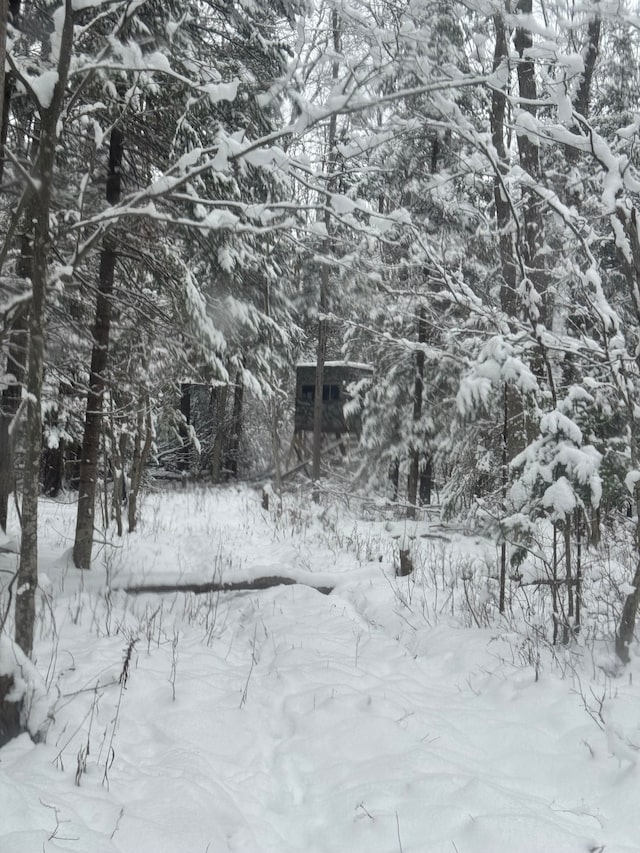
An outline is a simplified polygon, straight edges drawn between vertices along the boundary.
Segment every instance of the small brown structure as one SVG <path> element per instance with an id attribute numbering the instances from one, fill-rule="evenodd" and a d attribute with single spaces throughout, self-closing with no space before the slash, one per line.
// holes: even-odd
<path id="1" fill-rule="evenodd" d="M 358 413 L 345 412 L 345 405 L 353 399 L 353 387 L 364 379 L 371 377 L 373 370 L 371 366 L 355 362 L 329 361 L 324 363 L 323 380 L 323 397 L 322 432 L 338 435 L 349 432 L 360 433 L 360 418 Z M 302 363 L 297 365 L 296 374 L 295 418 L 295 433 L 313 432 L 316 373 L 316 363 Z"/>

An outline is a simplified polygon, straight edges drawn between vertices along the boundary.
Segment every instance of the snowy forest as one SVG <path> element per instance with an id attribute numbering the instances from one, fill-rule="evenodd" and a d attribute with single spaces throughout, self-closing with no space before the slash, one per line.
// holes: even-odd
<path id="1" fill-rule="evenodd" d="M 178 655 L 197 625 L 207 648 L 240 636 L 223 679 L 244 671 L 240 711 L 247 711 L 261 664 L 257 636 L 275 657 L 261 608 L 297 599 L 322 651 L 332 645 L 321 617 L 342 589 L 357 628 L 354 669 L 364 665 L 360 637 L 382 628 L 418 658 L 431 643 L 443 654 L 456 641 L 465 660 L 473 661 L 473 632 L 511 648 L 514 670 L 532 673 L 531 690 L 546 670 L 566 682 L 608 755 L 634 771 L 640 736 L 612 722 L 611 696 L 634 679 L 640 579 L 640 6 L 628 0 L 0 0 L 0 558 L 0 792 L 9 798 L 11 785 L 1 780 L 4 753 L 17 774 L 35 741 L 56 757 L 39 784 L 51 786 L 64 763 L 61 744 L 77 725 L 70 760 L 75 788 L 89 779 L 102 697 L 115 690 L 93 778 L 105 806 L 118 764 L 117 727 L 137 654 L 165 653 L 172 701 L 180 699 Z M 620 816 L 621 836 L 610 838 L 605 820 L 581 834 L 526 836 L 465 835 L 454 821 L 425 847 L 423 825 L 384 801 L 389 838 L 371 851 L 630 851 L 640 828 Z M 62 835 L 64 805 L 50 806 L 32 792 L 22 794 L 14 827 L 0 811 L 0 848 L 11 850 L 146 850 L 125 828 L 126 802 L 90 831 L 89 813 L 73 817 L 77 844 Z M 346 832 L 314 845 L 301 817 L 296 841 L 258 841 L 245 826 L 212 841 L 154 841 L 149 850 L 344 851 L 366 842 Z M 376 812 L 357 794 L 358 827 L 375 835 Z M 472 632 L 455 640 L 431 634 L 447 617 Z M 83 656 L 98 637 L 95 653 L 112 680 L 101 682 Z M 599 746 L 581 735 L 585 760 L 600 761 Z M 480 690 L 491 715 L 505 697 Z M 226 721 L 240 742 L 247 737 L 236 715 Z M 293 617 L 271 632 L 302 630 Z M 81 693 L 75 716 L 59 711 Z M 573 763 L 569 786 L 585 774 Z"/>

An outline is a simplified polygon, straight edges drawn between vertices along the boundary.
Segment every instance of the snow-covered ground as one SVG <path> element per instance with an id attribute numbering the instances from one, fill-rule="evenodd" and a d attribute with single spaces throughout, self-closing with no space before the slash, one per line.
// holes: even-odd
<path id="1" fill-rule="evenodd" d="M 477 585 L 469 609 L 460 576 L 488 573 L 496 551 L 486 543 L 465 539 L 412 539 L 418 571 L 410 578 L 395 578 L 394 563 L 400 535 L 426 532 L 391 523 L 355 520 L 344 507 L 319 514 L 304 501 L 291 501 L 282 515 L 261 509 L 259 493 L 223 488 L 147 496 L 138 533 L 119 540 L 112 534 L 96 546 L 94 570 L 82 574 L 69 566 L 74 506 L 42 501 L 42 582 L 46 598 L 39 612 L 36 664 L 49 693 L 33 707 L 34 724 L 52 709 L 45 740 L 35 745 L 26 734 L 0 750 L 0 853 L 207 853 L 597 853 L 640 851 L 639 773 L 636 761 L 640 744 L 640 674 L 637 659 L 617 678 L 600 669 L 590 643 L 555 652 L 505 621 L 486 626 Z M 121 589 L 128 584 L 236 580 L 279 574 L 304 582 L 255 592 L 127 596 Z M 0 570 L 15 567 L 15 556 L 1 553 Z M 311 587 L 334 586 L 327 596 Z"/>

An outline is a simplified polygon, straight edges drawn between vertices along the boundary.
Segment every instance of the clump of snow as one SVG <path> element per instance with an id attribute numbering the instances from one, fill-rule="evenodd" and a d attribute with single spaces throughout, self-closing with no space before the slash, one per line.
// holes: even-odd
<path id="1" fill-rule="evenodd" d="M 456 398 L 458 410 L 462 416 L 470 416 L 478 407 L 486 406 L 495 395 L 503 390 L 505 384 L 512 384 L 524 394 L 533 393 L 537 388 L 537 381 L 531 370 L 517 354 L 512 343 L 501 334 L 491 337 L 482 347 L 478 356 L 467 375 L 462 378 Z"/>
<path id="2" fill-rule="evenodd" d="M 211 103 L 214 104 L 223 100 L 232 101 L 236 98 L 239 81 L 237 79 L 228 83 L 213 83 L 205 85 L 203 89 L 208 96 Z"/>
<path id="3" fill-rule="evenodd" d="M 640 471 L 635 469 L 628 472 L 625 478 L 625 486 L 632 495 L 635 491 L 635 489 L 637 484 L 640 480 Z"/>
<path id="4" fill-rule="evenodd" d="M 36 97 L 40 105 L 43 109 L 47 109 L 52 103 L 55 87 L 59 78 L 57 70 L 48 70 L 35 77 L 28 78 L 29 85 Z"/>
<path id="5" fill-rule="evenodd" d="M 547 508 L 553 510 L 554 514 L 560 517 L 565 517 L 570 514 L 576 509 L 577 503 L 576 497 L 572 487 L 566 477 L 560 477 L 545 490 L 542 500 L 543 505 Z"/>

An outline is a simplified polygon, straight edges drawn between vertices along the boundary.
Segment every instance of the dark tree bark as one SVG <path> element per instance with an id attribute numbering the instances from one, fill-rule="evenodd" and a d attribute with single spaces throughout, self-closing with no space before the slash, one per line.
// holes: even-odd
<path id="1" fill-rule="evenodd" d="M 2 95 L 2 101 L 0 105 L 2 112 L 0 122 L 0 183 L 4 177 L 5 155 L 4 148 L 7 141 L 9 122 L 9 117 L 14 86 L 13 73 L 5 73 L 7 26 L 9 17 L 14 27 L 18 27 L 20 14 L 20 0 L 0 0 L 0 66 L 0 91 Z"/>
<path id="2" fill-rule="evenodd" d="M 7 364 L 7 372 L 15 378 L 0 394 L 0 527 L 5 532 L 7 527 L 9 497 L 14 490 L 16 481 L 13 454 L 14 441 L 12 440 L 11 427 L 20 405 L 22 390 L 26 369 L 26 357 L 28 342 L 28 324 L 26 311 L 18 311 L 12 322 L 8 335 Z"/>
<path id="3" fill-rule="evenodd" d="M 244 390 L 242 372 L 238 371 L 236 375 L 236 379 L 234 387 L 234 393 L 232 423 L 231 434 L 228 453 L 229 459 L 227 467 L 231 476 L 237 479 L 243 416 L 243 406 Z"/>
<path id="4" fill-rule="evenodd" d="M 581 624 L 582 594 L 582 531 L 583 521 L 579 510 L 577 510 L 575 520 L 576 542 L 576 556 L 575 591 L 575 631 L 577 634 L 580 630 Z"/>
<path id="5" fill-rule="evenodd" d="M 497 166 L 499 173 L 494 176 L 494 197 L 502 272 L 502 282 L 500 290 L 501 309 L 510 316 L 516 316 L 518 308 L 516 288 L 516 267 L 514 257 L 513 235 L 514 225 L 511 214 L 511 209 L 502 178 L 506 175 L 507 161 L 505 134 L 505 116 L 507 103 L 506 92 L 496 87 L 492 91 L 491 123 L 492 141 L 499 160 Z M 504 73 L 508 75 L 508 38 L 505 24 L 501 15 L 494 15 L 494 22 L 496 38 L 493 65 L 494 72 L 504 66 Z"/>
<path id="6" fill-rule="evenodd" d="M 216 408 L 217 416 L 216 432 L 212 449 L 211 464 L 211 471 L 213 482 L 220 482 L 222 475 L 224 442 L 226 426 L 226 414 L 229 385 L 224 385 L 216 389 L 217 399 L 217 404 Z"/>
<path id="7" fill-rule="evenodd" d="M 420 465 L 424 452 L 419 443 L 417 435 L 413 435 L 413 445 L 411 450 L 410 465 L 408 480 L 408 498 L 407 518 L 415 518 L 420 476 Z M 425 355 L 424 350 L 420 348 L 416 354 L 416 365 L 413 401 L 413 418 L 414 428 L 422 416 L 424 381 Z M 421 306 L 418 313 L 418 344 L 425 343 L 427 331 L 425 308 Z"/>
<path id="8" fill-rule="evenodd" d="M 7 0 L 0 0 L 0 93 L 2 93 L 2 98 L 0 101 L 0 130 L 0 183 L 3 178 L 5 156 L 4 155 L 4 146 L 8 129 L 8 117 L 11 95 L 11 86 L 7 85 L 9 81 L 5 72 L 6 62 L 7 32 L 8 15 L 9 11 Z"/>
<path id="9" fill-rule="evenodd" d="M 544 223 L 541 204 L 537 195 L 532 189 L 525 188 L 523 195 L 524 241 L 521 249 L 522 285 L 527 296 L 523 301 L 527 319 L 537 342 L 537 351 L 532 358 L 532 370 L 541 379 L 545 376 L 554 408 L 557 403 L 556 385 L 547 349 L 539 332 L 541 326 L 548 327 L 552 316 L 551 293 L 549 288 L 544 249 Z M 533 42 L 532 32 L 525 27 L 517 27 L 514 40 L 515 46 L 520 58 L 517 64 L 517 74 L 522 108 L 535 118 L 538 110 L 535 62 L 532 54 Z M 536 183 L 541 177 L 539 145 L 525 131 L 517 134 L 520 165 Z M 526 16 L 532 15 L 532 0 L 518 0 L 517 11 Z"/>
<path id="10" fill-rule="evenodd" d="M 431 504 L 433 485 L 433 458 L 429 455 L 425 461 L 424 466 L 420 473 L 419 497 L 421 505 L 427 505 Z"/>
<path id="11" fill-rule="evenodd" d="M 14 685 L 14 680 L 12 675 L 0 675 L 0 748 L 21 733 L 21 708 L 18 702 L 10 701 L 6 698 L 10 693 Z"/>
<path id="12" fill-rule="evenodd" d="M 188 428 L 191 422 L 191 396 L 190 391 L 191 387 L 190 383 L 181 383 L 180 412 L 183 419 L 180 425 L 179 431 L 182 443 L 178 455 L 178 469 L 184 472 L 188 472 L 191 467 L 191 442 Z"/>
<path id="13" fill-rule="evenodd" d="M 103 413 L 103 405 L 111 320 L 111 310 L 114 275 L 117 254 L 115 236 L 109 232 L 104 238 L 100 261 L 99 284 L 96 309 L 90 376 L 80 468 L 79 496 L 73 556 L 75 567 L 85 569 L 90 569 L 94 529 L 94 515 L 100 441 Z M 116 204 L 120 197 L 121 169 L 123 150 L 123 133 L 117 127 L 111 131 L 106 197 L 109 204 Z"/>
<path id="14" fill-rule="evenodd" d="M 400 461 L 398 457 L 395 457 L 389 467 L 389 478 L 393 488 L 392 499 L 395 502 L 398 498 L 400 482 Z"/>
<path id="15" fill-rule="evenodd" d="M 635 544 L 637 564 L 631 584 L 633 591 L 626 596 L 616 636 L 615 647 L 617 656 L 625 664 L 630 661 L 629 649 L 635 634 L 637 612 L 640 601 L 640 482 L 636 482 L 634 490 L 634 500 L 637 517 L 635 537 Z M 637 468 L 640 463 L 640 440 L 636 437 L 636 433 L 632 430 L 631 443 L 631 466 Z M 640 282 L 640 267 L 639 269 L 638 281 Z"/>
<path id="16" fill-rule="evenodd" d="M 544 239 L 544 227 L 541 208 L 538 198 L 529 190 L 524 196 L 524 257 L 527 274 L 539 297 L 538 306 L 529 305 L 529 312 L 535 312 L 531 318 L 534 323 L 541 322 L 546 325 L 549 318 L 549 310 L 544 261 L 542 254 Z M 514 44 L 520 58 L 517 64 L 517 72 L 520 96 L 525 110 L 535 117 L 537 113 L 537 88 L 535 72 L 535 63 L 530 54 L 533 44 L 531 31 L 523 27 L 517 27 L 515 35 Z M 540 178 L 540 165 L 539 146 L 525 133 L 518 133 L 517 140 L 521 166 L 533 179 Z M 527 16 L 532 14 L 532 0 L 520 0 L 517 6 L 517 11 Z"/>
<path id="17" fill-rule="evenodd" d="M 574 111 L 584 119 L 588 119 L 591 87 L 596 63 L 599 53 L 601 30 L 601 18 L 597 16 L 588 24 L 587 43 L 583 52 L 584 70 L 574 102 Z M 575 162 L 580 158 L 579 150 L 569 147 L 566 152 L 569 160 Z M 579 131 L 579 127 L 575 125 L 574 130 Z"/>
<path id="18" fill-rule="evenodd" d="M 57 497 L 60 493 L 63 487 L 64 449 L 64 441 L 60 438 L 58 446 L 52 447 L 45 447 L 42 452 L 41 461 L 41 477 L 44 494 L 48 497 Z"/>

